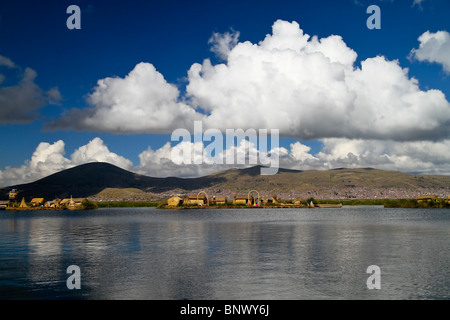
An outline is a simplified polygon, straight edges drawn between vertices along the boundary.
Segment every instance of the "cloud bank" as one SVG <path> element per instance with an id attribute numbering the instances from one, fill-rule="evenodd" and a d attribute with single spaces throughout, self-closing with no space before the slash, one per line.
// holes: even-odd
<path id="1" fill-rule="evenodd" d="M 209 59 L 192 65 L 188 72 L 186 94 L 181 96 L 179 90 L 172 84 L 168 83 L 151 63 L 140 63 L 124 78 L 108 78 L 100 80 L 88 100 L 91 107 L 84 109 L 74 109 L 64 118 L 52 124 L 48 128 L 71 127 L 78 130 L 103 131 L 118 133 L 167 133 L 176 128 L 191 128 L 193 120 L 202 120 L 204 127 L 222 130 L 234 128 L 250 128 L 279 129 L 281 135 L 305 140 L 338 138 L 353 139 L 386 139 L 398 141 L 439 140 L 449 137 L 450 104 L 440 90 L 421 90 L 417 79 L 408 77 L 408 69 L 402 68 L 397 60 L 391 61 L 382 56 L 365 59 L 359 67 L 355 63 L 358 54 L 346 45 L 342 37 L 335 35 L 320 39 L 305 33 L 297 22 L 278 20 L 273 24 L 272 31 L 260 43 L 238 42 L 239 33 L 214 34 L 210 40 L 213 51 L 226 61 L 213 65 Z M 415 51 L 415 56 L 429 59 L 433 56 L 440 61 L 446 61 L 441 52 L 425 54 L 427 45 L 431 41 L 445 41 L 434 35 L 422 35 L 423 47 Z"/>
<path id="2" fill-rule="evenodd" d="M 227 63 L 214 66 L 207 59 L 202 65 L 194 63 L 189 72 L 188 93 L 199 107 L 210 113 L 205 122 L 211 127 L 218 128 L 232 127 L 280 129 L 280 134 L 304 139 L 339 138 L 391 139 L 395 140 L 438 139 L 449 134 L 440 130 L 450 119 L 450 105 L 443 93 L 437 90 L 420 91 L 417 80 L 408 78 L 407 70 L 400 67 L 397 61 L 389 61 L 380 56 L 362 61 L 360 67 L 355 67 L 356 53 L 345 45 L 341 37 L 336 36 L 320 39 L 304 34 L 297 23 L 278 21 L 274 24 L 272 34 L 256 45 L 249 42 L 238 43 L 229 54 Z"/>
<path id="3" fill-rule="evenodd" d="M 357 53 L 346 45 L 343 38 L 337 35 L 321 38 L 306 34 L 298 23 L 279 20 L 273 24 L 272 32 L 257 43 L 239 41 L 239 33 L 235 31 L 213 35 L 210 40 L 211 50 L 221 59 L 221 63 L 213 64 L 210 59 L 192 65 L 187 73 L 186 91 L 182 94 L 176 86 L 166 81 L 151 63 L 139 63 L 127 76 L 101 79 L 88 97 L 89 108 L 74 109 L 47 127 L 51 129 L 72 128 L 77 130 L 100 131 L 116 133 L 169 133 L 178 128 L 192 129 L 194 121 L 201 120 L 204 129 L 279 129 L 281 136 L 294 137 L 298 140 L 287 148 L 282 147 L 270 151 L 279 154 L 279 167 L 294 169 L 328 169 L 342 167 L 374 167 L 389 170 L 439 174 L 450 174 L 450 104 L 441 90 L 421 90 L 417 79 L 410 77 L 406 68 L 402 68 L 397 60 L 391 61 L 382 56 L 368 58 L 356 65 Z M 111 152 L 101 139 L 97 138 L 73 152 L 69 158 L 64 155 L 64 142 L 44 143 L 38 146 L 32 158 L 19 168 L 7 168 L 0 172 L 0 181 L 3 185 L 34 180 L 68 167 L 92 161 L 105 161 L 135 172 L 156 177 L 197 177 L 240 165 L 215 164 L 207 155 L 195 153 L 198 148 L 194 143 L 184 142 L 174 145 L 169 142 L 155 151 L 150 146 L 139 154 L 139 164 Z M 449 40 L 447 32 L 425 33 L 419 38 L 420 46 L 410 53 L 415 60 L 439 63 L 447 70 L 449 63 L 447 56 Z M 194 157 L 204 159 L 202 164 L 180 165 L 172 161 L 173 152 L 184 148 L 192 148 Z M 232 148 L 240 155 L 252 150 L 259 152 L 252 143 L 244 142 Z M 323 146 L 320 152 L 313 154 L 310 147 L 299 141 L 319 140 Z M 14 67 L 14 62 L 0 58 L 0 65 Z M 31 72 L 28 79 L 34 79 Z"/>
<path id="4" fill-rule="evenodd" d="M 130 160 L 111 151 L 100 138 L 95 138 L 85 145 L 78 148 L 68 158 L 65 154 L 65 144 L 62 140 L 51 143 L 43 142 L 38 145 L 31 158 L 18 168 L 8 167 L 0 171 L 0 186 L 8 186 L 31 182 L 60 171 L 66 169 L 89 162 L 106 162 L 140 174 L 156 177 L 199 177 L 226 169 L 250 167 L 248 156 L 252 151 L 259 155 L 260 152 L 254 144 L 245 140 L 216 156 L 225 158 L 227 152 L 233 152 L 238 156 L 243 156 L 246 160 L 245 164 L 227 164 L 225 160 L 222 164 L 215 164 L 215 158 L 208 154 L 204 149 L 209 144 L 200 142 L 201 149 L 192 142 L 182 142 L 172 145 L 169 141 L 159 149 L 154 150 L 150 147 L 139 153 L 139 164 L 133 164 Z M 283 168 L 301 170 L 322 170 L 345 167 L 349 168 L 372 167 L 387 170 L 399 170 L 409 172 L 431 174 L 450 174 L 450 139 L 437 142 L 405 142 L 353 139 L 334 138 L 321 140 L 323 147 L 321 151 L 313 155 L 310 147 L 298 141 L 290 144 L 289 148 L 280 147 L 268 152 L 277 154 L 279 158 L 279 166 Z M 176 158 L 172 162 L 172 155 L 187 147 L 192 150 L 192 159 L 202 159 L 201 164 L 177 164 Z"/>

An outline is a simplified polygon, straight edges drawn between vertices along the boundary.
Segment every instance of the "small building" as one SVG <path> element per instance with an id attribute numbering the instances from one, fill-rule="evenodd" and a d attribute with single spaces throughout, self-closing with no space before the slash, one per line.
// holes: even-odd
<path id="1" fill-rule="evenodd" d="M 235 195 L 233 200 L 233 204 L 247 204 L 251 205 L 253 204 L 255 200 L 253 197 L 253 196 L 246 194 L 247 195 Z"/>
<path id="2" fill-rule="evenodd" d="M 65 205 L 67 206 L 71 200 L 70 198 L 66 198 L 60 201 L 60 206 L 64 206 Z"/>
<path id="3" fill-rule="evenodd" d="M 16 189 L 12 189 L 9 193 L 9 200 L 13 201 L 17 200 L 18 195 L 18 191 Z"/>
<path id="4" fill-rule="evenodd" d="M 10 201 L 8 200 L 4 201 L 0 201 L 0 210 L 7 209 L 5 208 L 9 207 Z"/>
<path id="5" fill-rule="evenodd" d="M 416 199 L 419 203 L 424 202 L 436 202 L 438 199 L 439 198 L 435 195 L 422 195 L 416 198 Z"/>
<path id="6" fill-rule="evenodd" d="M 183 199 L 177 196 L 172 196 L 174 197 L 169 198 L 167 201 L 168 206 L 177 206 L 181 203 Z"/>
<path id="7" fill-rule="evenodd" d="M 21 202 L 19 206 L 19 208 L 28 208 L 28 206 L 25 201 L 25 198 L 23 197 Z"/>
<path id="8" fill-rule="evenodd" d="M 227 203 L 227 198 L 224 196 L 217 196 L 219 197 L 215 197 L 214 202 L 215 200 L 215 204 L 222 205 L 228 204 Z"/>
<path id="9" fill-rule="evenodd" d="M 57 199 L 56 199 L 52 201 L 47 201 L 44 206 L 47 208 L 58 208 L 59 206 L 60 201 Z"/>
<path id="10" fill-rule="evenodd" d="M 202 194 L 198 195 L 185 195 L 183 202 L 184 205 L 197 205 L 201 206 L 206 205 L 208 204 L 208 200 L 206 196 Z"/>
<path id="11" fill-rule="evenodd" d="M 87 200 L 86 198 L 74 198 L 70 197 L 72 198 L 64 199 L 60 202 L 60 206 L 64 206 L 69 209 L 76 209 L 82 206 L 83 202 Z"/>
<path id="12" fill-rule="evenodd" d="M 66 208 L 70 210 L 75 210 L 76 208 L 76 204 L 73 198 L 71 197 L 69 201 L 69 202 L 66 203 Z"/>
<path id="13" fill-rule="evenodd" d="M 306 200 L 304 200 L 300 198 L 296 198 L 294 202 L 294 205 L 301 205 L 306 202 L 304 201 Z"/>
<path id="14" fill-rule="evenodd" d="M 31 201 L 31 205 L 34 207 L 36 207 L 44 205 L 45 201 L 44 198 L 33 198 Z"/>

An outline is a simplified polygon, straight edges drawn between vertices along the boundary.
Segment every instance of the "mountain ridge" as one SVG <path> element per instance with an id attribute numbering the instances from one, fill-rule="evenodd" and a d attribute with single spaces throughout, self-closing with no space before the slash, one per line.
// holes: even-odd
<path id="1" fill-rule="evenodd" d="M 94 162 L 66 169 L 30 183 L 16 185 L 0 189 L 0 199 L 7 199 L 9 190 L 16 188 L 19 192 L 19 198 L 25 197 L 27 201 L 34 197 L 41 197 L 47 199 L 74 197 L 94 197 L 106 189 L 135 189 L 163 197 L 172 194 L 190 193 L 199 190 L 207 190 L 211 193 L 220 194 L 244 193 L 254 189 L 266 194 L 279 194 L 296 196 L 335 197 L 358 197 L 362 198 L 384 196 L 394 192 L 414 195 L 418 193 L 432 192 L 450 193 L 450 176 L 436 175 L 422 175 L 410 174 L 398 171 L 389 171 L 373 168 L 339 168 L 327 170 L 296 170 L 280 168 L 276 175 L 260 175 L 260 166 L 238 169 L 229 169 L 198 178 L 184 178 L 172 177 L 162 178 L 152 177 L 131 172 L 108 163 Z M 392 198 L 398 198 L 400 194 L 396 195 L 392 194 Z"/>

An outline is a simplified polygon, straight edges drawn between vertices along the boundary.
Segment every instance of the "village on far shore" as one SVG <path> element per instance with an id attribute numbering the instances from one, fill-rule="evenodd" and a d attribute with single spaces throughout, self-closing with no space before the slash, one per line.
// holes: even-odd
<path id="1" fill-rule="evenodd" d="M 277 199 L 277 195 L 267 196 L 260 196 L 258 191 L 252 190 L 246 194 L 234 194 L 233 198 L 229 199 L 225 196 L 213 196 L 209 198 L 206 192 L 202 191 L 196 194 L 187 194 L 182 197 L 178 196 L 172 196 L 167 201 L 163 202 L 160 208 L 176 208 L 183 207 L 181 208 L 217 207 L 221 208 L 226 207 L 251 207 L 255 208 L 274 207 L 331 207 L 338 208 L 342 207 L 342 204 L 314 204 L 313 199 L 305 200 L 298 198 L 293 201 L 288 202 L 284 201 L 280 201 Z"/>
<path id="2" fill-rule="evenodd" d="M 208 197 L 207 193 L 203 191 L 196 194 L 187 194 L 183 196 L 173 196 L 165 201 L 161 201 L 159 208 L 170 207 L 170 208 L 179 207 L 199 208 L 202 207 L 224 207 L 228 206 L 239 207 L 338 207 L 342 207 L 342 204 L 315 204 L 310 200 L 303 200 L 299 198 L 289 203 L 278 201 L 276 194 L 269 197 L 265 196 L 260 196 L 258 191 L 252 190 L 246 194 L 235 194 L 231 200 L 224 196 L 216 196 Z M 77 198 L 55 199 L 47 201 L 43 198 L 32 198 L 28 204 L 23 197 L 19 203 L 19 195 L 17 190 L 14 189 L 9 192 L 9 200 L 4 201 L 0 201 L 0 209 L 19 210 L 36 210 L 53 209 L 84 210 L 92 207 L 97 204 L 87 198 Z"/>
<path id="3" fill-rule="evenodd" d="M 237 207 L 264 208 L 341 208 L 343 205 L 342 200 L 328 201 L 316 201 L 313 197 L 306 199 L 298 198 L 286 201 L 277 199 L 277 195 L 267 196 L 260 196 L 258 191 L 252 190 L 246 194 L 234 194 L 231 200 L 224 196 L 213 196 L 209 199 L 206 192 L 202 191 L 196 194 L 187 194 L 183 196 L 173 196 L 160 204 L 159 208 L 184 208 L 188 209 L 193 208 L 222 208 L 229 207 L 233 208 Z M 450 195 L 444 198 L 440 198 L 435 195 L 421 195 L 412 200 L 421 207 L 434 207 L 439 204 L 445 204 L 440 207 L 448 207 L 450 204 Z"/>
<path id="4" fill-rule="evenodd" d="M 68 210 L 80 210 L 93 209 L 97 206 L 86 198 L 74 198 L 72 197 L 64 199 L 55 199 L 47 202 L 44 198 L 32 198 L 29 203 L 26 202 L 24 197 L 22 197 L 21 202 L 18 201 L 19 197 L 19 193 L 16 189 L 12 189 L 9 193 L 9 200 L 0 201 L 0 210 L 44 210 L 48 209 L 61 210 L 67 209 Z"/>
<path id="5" fill-rule="evenodd" d="M 157 201 L 156 207 L 162 209 L 193 209 L 216 208 L 341 208 L 348 199 L 326 200 L 317 200 L 312 197 L 305 199 L 298 197 L 294 199 L 279 199 L 277 195 L 263 196 L 256 190 L 252 190 L 247 193 L 235 193 L 231 196 L 217 195 L 208 195 L 206 191 L 202 191 L 189 194 L 173 194 Z M 0 210 L 16 210 L 20 211 L 33 210 L 83 210 L 96 209 L 104 204 L 103 200 L 95 197 L 83 198 L 70 198 L 47 200 L 43 198 L 32 198 L 30 202 L 26 202 L 23 196 L 20 201 L 19 193 L 16 189 L 12 189 L 9 193 L 9 200 L 0 201 Z M 450 195 L 444 197 L 431 194 L 424 194 L 411 199 L 402 199 L 410 202 L 407 207 L 437 207 L 446 208 L 450 207 Z M 135 200 L 124 202 L 127 203 L 138 203 L 143 201 Z M 121 202 L 116 200 L 105 201 L 107 203 Z M 401 201 L 399 198 L 392 201 Z M 367 205 L 367 199 L 360 199 L 365 200 Z"/>

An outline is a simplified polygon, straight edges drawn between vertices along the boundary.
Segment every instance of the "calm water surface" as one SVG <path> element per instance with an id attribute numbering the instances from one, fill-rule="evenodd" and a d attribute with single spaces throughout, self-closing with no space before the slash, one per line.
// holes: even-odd
<path id="1" fill-rule="evenodd" d="M 209 299 L 284 299 L 450 299 L 450 210 L 385 209 L 381 207 L 344 207 L 340 209 L 170 210 L 158 210 L 153 208 L 125 209 L 100 209 L 95 211 L 63 212 L 0 212 L 0 299 Z M 65 283 L 70 275 L 65 272 L 69 265 L 78 265 L 81 271 L 81 290 L 69 290 Z M 371 264 L 381 268 L 381 290 L 368 290 L 366 283 L 369 275 L 366 271 Z"/>

